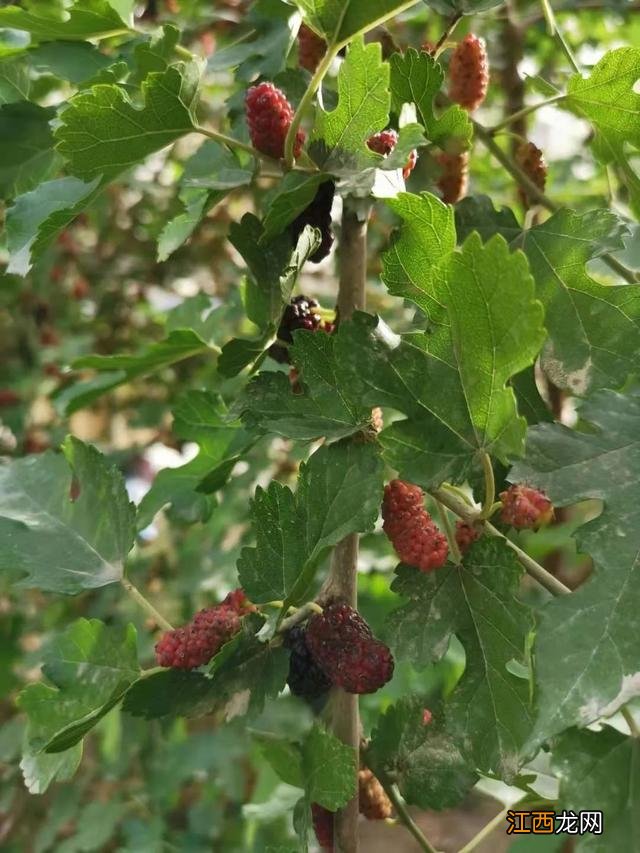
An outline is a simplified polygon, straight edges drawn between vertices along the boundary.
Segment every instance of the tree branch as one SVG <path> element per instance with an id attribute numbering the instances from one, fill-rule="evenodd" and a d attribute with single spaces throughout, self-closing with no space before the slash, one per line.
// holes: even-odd
<path id="1" fill-rule="evenodd" d="M 173 630 L 172 626 L 153 606 L 128 578 L 124 577 L 121 580 L 121 584 L 126 591 L 139 606 L 146 611 L 149 616 L 154 620 L 159 627 L 167 631 Z"/>

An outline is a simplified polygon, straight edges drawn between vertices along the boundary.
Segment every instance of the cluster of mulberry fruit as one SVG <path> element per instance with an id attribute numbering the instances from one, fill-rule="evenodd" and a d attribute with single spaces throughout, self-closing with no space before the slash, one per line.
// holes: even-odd
<path id="1" fill-rule="evenodd" d="M 398 141 L 398 133 L 392 129 L 387 129 L 371 136 L 367 141 L 367 146 L 373 151 L 385 157 L 389 155 L 395 147 Z M 402 171 L 405 181 L 409 176 L 415 167 L 417 160 L 417 150 L 413 149 L 409 154 Z"/>
<path id="2" fill-rule="evenodd" d="M 326 51 L 327 45 L 323 38 L 317 35 L 313 30 L 303 23 L 298 32 L 298 61 L 300 66 L 313 74 Z"/>
<path id="3" fill-rule="evenodd" d="M 484 101 L 488 90 L 489 78 L 489 68 L 486 47 L 484 40 L 473 34 L 468 34 L 456 47 L 452 54 L 449 66 L 449 97 L 470 112 L 478 108 Z"/>
<path id="4" fill-rule="evenodd" d="M 315 660 L 306 642 L 306 628 L 302 626 L 295 626 L 287 632 L 284 644 L 290 651 L 289 671 L 287 681 L 292 694 L 307 700 L 317 700 L 325 696 L 331 688 L 331 680 Z"/>
<path id="5" fill-rule="evenodd" d="M 383 528 L 398 555 L 403 562 L 425 572 L 441 567 L 446 562 L 448 555 L 448 544 L 445 536 L 437 527 L 424 507 L 423 501 L 424 493 L 419 487 L 397 479 L 391 481 L 385 488 L 382 510 Z"/>
<path id="6" fill-rule="evenodd" d="M 437 180 L 437 184 L 444 202 L 448 204 L 455 204 L 467 195 L 468 184 L 469 162 L 469 152 L 463 152 L 456 154 L 441 152 L 435 157 L 440 170 L 440 174 Z"/>
<path id="7" fill-rule="evenodd" d="M 532 142 L 523 142 L 518 146 L 515 157 L 517 164 L 532 182 L 540 191 L 544 191 L 546 183 L 547 171 L 547 166 L 541 150 Z M 519 188 L 519 198 L 525 209 L 532 205 L 532 200 L 526 190 Z"/>
<path id="8" fill-rule="evenodd" d="M 284 146 L 286 137 L 293 118 L 294 112 L 284 93 L 270 82 L 262 82 L 248 90 L 245 100 L 245 108 L 248 127 L 252 145 L 259 151 L 273 158 L 278 159 L 284 157 Z M 294 157 L 299 157 L 305 137 L 301 130 L 297 132 L 294 148 Z"/>
<path id="9" fill-rule="evenodd" d="M 500 499 L 502 503 L 501 514 L 501 519 L 504 523 L 519 529 L 528 528 L 535 528 L 548 523 L 553 519 L 554 512 L 552 503 L 542 491 L 520 484 L 511 486 L 506 490 L 500 493 Z"/>
<path id="10" fill-rule="evenodd" d="M 455 539 L 461 554 L 464 555 L 470 547 L 480 536 L 480 531 L 473 525 L 461 520 L 456 521 Z"/>
<path id="11" fill-rule="evenodd" d="M 293 298 L 285 310 L 277 332 L 278 340 L 286 344 L 291 344 L 293 340 L 293 332 L 300 329 L 315 332 L 320 331 L 330 334 L 334 329 L 334 324 L 323 320 L 319 312 L 320 306 L 317 300 L 304 295 L 300 295 Z M 286 363 L 290 361 L 287 347 L 280 344 L 273 344 L 269 350 L 270 356 L 280 363 Z"/>
<path id="12" fill-rule="evenodd" d="M 239 589 L 229 594 L 220 604 L 200 611 L 185 625 L 165 633 L 155 646 L 156 660 L 160 666 L 184 669 L 192 669 L 206 664 L 232 636 L 238 632 L 241 624 L 241 617 L 255 608 L 247 601 L 244 591 Z"/>
<path id="13" fill-rule="evenodd" d="M 390 680 L 394 669 L 394 659 L 388 647 L 374 637 L 369 627 L 358 612 L 342 601 L 335 601 L 326 606 L 321 614 L 316 614 L 308 620 L 306 634 L 306 645 L 313 659 L 333 685 L 340 687 L 347 692 L 357 694 L 373 693 Z"/>

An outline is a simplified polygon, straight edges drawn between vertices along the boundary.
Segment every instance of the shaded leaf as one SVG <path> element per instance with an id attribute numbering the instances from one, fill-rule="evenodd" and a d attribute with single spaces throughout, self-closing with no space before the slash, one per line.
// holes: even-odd
<path id="1" fill-rule="evenodd" d="M 50 41 L 56 39 L 69 40 L 98 38 L 112 34 L 114 30 L 119 31 L 126 30 L 132 22 L 133 1 L 125 0 L 119 4 L 120 12 L 116 11 L 116 4 L 105 0 L 78 0 L 72 4 L 44 3 L 39 0 L 27 0 L 24 9 L 14 5 L 10 5 L 0 9 L 0 27 L 29 31 L 36 40 Z"/>

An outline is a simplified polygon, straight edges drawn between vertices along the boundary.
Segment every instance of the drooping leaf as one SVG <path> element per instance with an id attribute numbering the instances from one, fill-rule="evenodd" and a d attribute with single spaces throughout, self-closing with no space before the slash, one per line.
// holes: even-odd
<path id="1" fill-rule="evenodd" d="M 116 626 L 108 626 L 96 619 L 79 619 L 68 627 L 47 650 L 43 673 L 53 686 L 40 682 L 28 685 L 19 696 L 18 705 L 27 714 L 30 729 L 29 744 L 31 750 L 58 753 L 66 751 L 80 741 L 84 736 L 122 697 L 127 689 L 139 676 L 135 629 L 131 624 L 123 629 Z"/>
<path id="2" fill-rule="evenodd" d="M 170 332 L 164 340 L 150 345 L 138 355 L 86 356 L 76 360 L 73 364 L 74 369 L 90 369 L 98 371 L 99 376 L 93 380 L 82 380 L 64 389 L 56 398 L 57 405 L 68 414 L 86 406 L 112 389 L 137 378 L 151 374 L 178 362 L 198 355 L 213 354 L 214 350 L 193 331 L 189 329 L 178 329 Z"/>
<path id="3" fill-rule="evenodd" d="M 640 465 L 640 396 L 636 393 L 623 396 L 611 391 L 601 391 L 583 403 L 578 413 L 589 431 L 578 431 L 554 424 L 540 424 L 529 429 L 526 458 L 514 467 L 509 478 L 515 482 L 525 481 L 544 490 L 558 507 L 592 497 L 604 501 L 603 513 L 577 530 L 575 536 L 579 550 L 592 556 L 596 573 L 574 593 L 553 600 L 541 612 L 534 650 L 535 654 L 538 716 L 531 742 L 537 744 L 573 725 L 587 725 L 599 717 L 612 714 L 634 695 L 640 694 L 640 642 L 637 633 L 628 629 L 640 602 L 640 524 L 637 494 Z"/>
<path id="4" fill-rule="evenodd" d="M 560 778 L 559 800 L 561 808 L 576 813 L 596 810 L 603 812 L 602 834 L 593 834 L 587 830 L 581 835 L 577 849 L 586 853 L 607 853 L 611 850 L 640 850 L 640 830 L 637 819 L 640 809 L 640 794 L 637 783 L 640 749 L 637 738 L 629 737 L 612 728 L 605 727 L 599 732 L 570 730 L 555 741 L 552 757 L 553 766 Z"/>
<path id="5" fill-rule="evenodd" d="M 0 108 L 0 197 L 7 199 L 28 191 L 49 177 L 56 163 L 57 157 L 53 148 L 53 139 L 49 125 L 54 111 L 29 102 L 7 104 Z"/>
<path id="6" fill-rule="evenodd" d="M 223 647 L 224 661 L 210 677 L 200 672 L 170 669 L 143 677 L 131 687 L 125 696 L 123 706 L 124 710 L 134 715 L 152 719 L 169 715 L 193 717 L 220 711 L 226 720 L 249 713 L 261 713 L 267 698 L 275 697 L 284 687 L 288 673 L 289 653 L 281 646 L 273 646 L 260 642 L 254 635 L 263 620 L 259 616 L 245 618 L 242 631 L 230 643 L 230 651 Z"/>
<path id="7" fill-rule="evenodd" d="M 87 39 L 105 37 L 116 31 L 125 32 L 132 23 L 133 1 L 123 0 L 117 4 L 108 0 L 78 0 L 72 3 L 45 3 L 40 0 L 27 0 L 23 8 L 12 5 L 0 9 L 0 27 L 29 31 L 36 40 L 49 41 L 57 39 L 83 41 Z"/>
<path id="8" fill-rule="evenodd" d="M 174 411 L 173 432 L 182 439 L 196 442 L 200 448 L 197 456 L 185 465 L 174 468 L 165 468 L 157 474 L 151 488 L 143 498 L 138 509 L 137 523 L 138 529 L 145 528 L 164 505 L 171 504 L 174 512 L 180 519 L 192 521 L 206 521 L 210 516 L 215 504 L 213 493 L 223 486 L 239 458 L 255 440 L 241 427 L 240 423 L 229 419 L 223 402 L 217 395 L 202 391 L 189 391 L 178 403 Z"/>
<path id="9" fill-rule="evenodd" d="M 417 697 L 405 698 L 389 707 L 379 719 L 366 752 L 367 765 L 381 778 L 391 773 L 407 803 L 425 808 L 440 809 L 453 807 L 462 801 L 477 780 L 473 764 L 463 755 L 456 741 L 449 732 L 441 711 L 430 708 L 432 719 L 427 725 L 423 722 L 424 702 Z"/>
<path id="10" fill-rule="evenodd" d="M 309 143 L 309 154 L 324 171 L 340 174 L 352 174 L 376 165 L 379 159 L 366 145 L 366 139 L 386 127 L 390 106 L 389 83 L 389 65 L 381 61 L 381 46 L 377 43 L 364 44 L 361 38 L 352 41 L 338 76 L 339 105 L 329 113 L 319 108 Z"/>
<path id="11" fill-rule="evenodd" d="M 161 73 L 150 73 L 142 84 L 145 105 L 139 108 L 132 103 L 122 87 L 116 85 L 100 84 L 76 95 L 59 115 L 60 123 L 55 132 L 58 150 L 68 161 L 69 170 L 75 175 L 86 180 L 94 180 L 97 176 L 110 179 L 193 130 L 196 125 L 194 113 L 199 79 L 199 70 L 196 63 L 171 66 Z"/>
<path id="12" fill-rule="evenodd" d="M 459 226 L 465 233 L 471 229 L 481 230 L 484 239 L 498 231 L 527 255 L 536 284 L 536 294 L 545 307 L 549 338 L 541 355 L 542 367 L 556 385 L 580 397 L 603 387 L 622 387 L 630 373 L 636 373 L 640 367 L 640 285 L 609 286 L 598 283 L 587 273 L 585 266 L 589 260 L 623 247 L 622 238 L 628 231 L 626 226 L 612 211 L 598 210 L 582 214 L 562 209 L 545 222 L 526 231 L 521 231 L 510 210 L 494 211 L 489 199 L 463 201 L 458 207 Z"/>
<path id="13" fill-rule="evenodd" d="M 285 599 L 291 605 L 302 601 L 320 559 L 327 549 L 351 532 L 364 532 L 373 529 L 380 504 L 382 485 L 382 464 L 374 445 L 345 442 L 321 447 L 300 469 L 297 494 L 273 480 L 266 491 L 258 487 L 252 506 L 253 525 L 256 537 L 256 547 L 243 549 L 238 564 L 240 581 L 250 599 L 256 602 Z"/>
<path id="14" fill-rule="evenodd" d="M 255 165 L 252 159 L 244 166 L 235 154 L 214 141 L 208 139 L 186 163 L 179 193 L 179 197 L 184 206 L 185 210 L 166 223 L 159 236 L 158 243 L 158 261 L 164 261 L 191 236 L 200 223 L 233 189 L 251 182 Z"/>
<path id="15" fill-rule="evenodd" d="M 25 276 L 42 253 L 59 232 L 63 229 L 96 198 L 101 189 L 99 177 L 88 184 L 74 177 L 65 177 L 41 183 L 33 190 L 17 197 L 7 214 L 7 244 L 10 254 L 10 261 L 6 272 Z"/>
<path id="16" fill-rule="evenodd" d="M 0 62 L 0 105 L 9 104 L 28 100 L 31 87 L 31 78 L 28 65 L 23 55 L 10 59 L 6 59 Z"/>
<path id="17" fill-rule="evenodd" d="M 522 749 L 532 730 L 533 714 L 530 704 L 528 681 L 513 675 L 508 666 L 512 660 L 524 663 L 527 638 L 533 626 L 533 615 L 516 597 L 522 569 L 510 548 L 498 539 L 484 537 L 469 550 L 461 566 L 450 565 L 430 574 L 422 574 L 410 567 L 401 566 L 392 589 L 411 600 L 390 615 L 388 624 L 392 648 L 399 659 L 408 659 L 418 667 L 440 659 L 447 649 L 452 635 L 456 634 L 465 648 L 466 660 L 465 671 L 447 706 L 448 730 L 458 737 L 478 769 L 486 773 L 498 773 L 504 780 L 513 780 L 519 767 Z"/>
<path id="18" fill-rule="evenodd" d="M 326 808 L 333 811 L 345 805 L 356 794 L 356 763 L 354 750 L 337 739 L 333 734 L 316 724 L 302 743 L 302 768 L 306 791 L 309 801 L 317 803 Z"/>
<path id="19" fill-rule="evenodd" d="M 32 794 L 43 794 L 52 782 L 57 781 L 61 782 L 70 780 L 74 775 L 80 763 L 82 756 L 82 743 L 78 743 L 65 752 L 54 754 L 32 751 L 27 743 L 23 750 L 23 755 L 20 765 L 26 788 Z M 37 729 L 32 730 L 37 733 Z"/>
<path id="20" fill-rule="evenodd" d="M 467 112 L 457 105 L 449 106 L 438 118 L 434 109 L 434 100 L 441 88 L 444 78 L 444 71 L 441 65 L 426 52 L 410 48 L 403 53 L 395 53 L 390 57 L 391 74 L 390 78 L 392 105 L 395 112 L 399 112 L 404 103 L 414 103 L 428 139 L 447 151 L 457 153 L 470 147 L 473 130 Z"/>
<path id="21" fill-rule="evenodd" d="M 133 544 L 135 509 L 129 501 L 121 473 L 94 448 L 70 436 L 63 445 L 64 456 L 50 451 L 38 456 L 29 456 L 0 467 L 0 570 L 22 573 L 19 585 L 58 593 L 73 594 L 115 582 L 122 578 L 125 558 Z"/>

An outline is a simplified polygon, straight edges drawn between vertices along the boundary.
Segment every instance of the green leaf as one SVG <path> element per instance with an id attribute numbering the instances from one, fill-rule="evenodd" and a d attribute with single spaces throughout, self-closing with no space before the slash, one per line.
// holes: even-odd
<path id="1" fill-rule="evenodd" d="M 580 839 L 578 850 L 591 853 L 608 853 L 612 850 L 637 851 L 640 847 L 640 830 L 637 819 L 640 809 L 640 792 L 637 785 L 638 765 L 640 758 L 640 745 L 637 739 L 624 735 L 612 728 L 605 727 L 599 732 L 570 730 L 555 741 L 552 762 L 560 781 L 559 801 L 561 808 L 577 812 L 597 809 L 603 812 L 603 835 L 584 834 Z"/>
<path id="2" fill-rule="evenodd" d="M 50 451 L 38 456 L 28 456 L 0 468 L 0 570 L 18 571 L 24 576 L 19 585 L 58 593 L 73 594 L 118 581 L 122 578 L 125 558 L 133 544 L 135 511 L 128 499 L 123 477 L 95 448 L 69 436 L 63 446 L 64 456 Z"/>
<path id="3" fill-rule="evenodd" d="M 101 189 L 99 178 L 88 184 L 73 177 L 65 177 L 40 184 L 33 190 L 18 197 L 7 213 L 7 244 L 10 254 L 10 261 L 6 272 L 25 276 L 33 264 L 60 231 L 64 229 L 78 214 L 96 198 Z"/>
<path id="4" fill-rule="evenodd" d="M 497 231 L 510 240 L 512 246 L 522 248 L 527 256 L 535 279 L 537 296 L 545 307 L 549 338 L 541 357 L 542 366 L 555 385 L 581 396 L 603 387 L 622 387 L 630 373 L 637 373 L 640 367 L 640 285 L 607 286 L 598 283 L 587 274 L 585 266 L 592 258 L 623 247 L 622 237 L 628 233 L 627 226 L 612 212 L 603 209 L 581 214 L 566 210 L 559 211 L 542 224 L 523 232 L 508 209 L 496 213 L 488 199 L 463 201 L 457 212 L 461 228 L 466 231 L 482 222 L 482 235 L 486 239 Z"/>
<path id="5" fill-rule="evenodd" d="M 74 4 L 58 2 L 45 3 L 40 0 L 25 0 L 25 9 L 12 5 L 0 9 L 0 27 L 29 31 L 36 40 L 50 41 L 55 39 L 68 40 L 83 40 L 94 38 L 106 37 L 116 31 L 126 31 L 132 23 L 132 11 L 133 3 L 126 0 L 117 4 L 108 0 L 78 0 Z"/>
<path id="6" fill-rule="evenodd" d="M 143 498 L 138 509 L 137 525 L 139 530 L 151 523 L 155 514 L 167 504 L 171 504 L 181 519 L 192 521 L 206 521 L 210 516 L 216 500 L 210 495 L 224 485 L 234 465 L 255 440 L 244 431 L 239 422 L 230 421 L 224 403 L 218 395 L 202 391 L 189 391 L 178 403 L 175 409 L 173 430 L 178 437 L 188 441 L 195 441 L 199 446 L 199 453 L 193 460 L 180 467 L 163 469 L 156 476 L 151 488 Z"/>
<path id="7" fill-rule="evenodd" d="M 217 364 L 219 374 L 224 377 L 234 377 L 249 365 L 254 363 L 257 368 L 259 361 L 263 359 L 266 350 L 275 340 L 275 331 L 268 331 L 257 339 L 233 339 L 224 345 Z"/>
<path id="8" fill-rule="evenodd" d="M 28 66 L 23 57 L 19 55 L 16 59 L 0 61 L 0 104 L 9 104 L 28 100 L 31 87 L 31 80 Z"/>
<path id="9" fill-rule="evenodd" d="M 68 415 L 88 405 L 115 387 L 161 370 L 173 364 L 198 355 L 213 354 L 213 350 L 191 329 L 178 329 L 170 332 L 164 340 L 150 345 L 144 350 L 136 355 L 86 356 L 76 360 L 73 364 L 74 369 L 92 369 L 100 372 L 97 380 L 80 381 L 64 389 L 56 398 L 56 404 Z"/>
<path id="10" fill-rule="evenodd" d="M 7 199 L 28 191 L 46 179 L 52 172 L 56 163 L 56 155 L 53 149 L 53 139 L 49 125 L 54 113 L 50 110 L 28 102 L 7 104 L 0 108 L 0 197 Z"/>
<path id="11" fill-rule="evenodd" d="M 466 15 L 470 15 L 502 5 L 505 0 L 425 0 L 426 4 L 440 14 L 450 16 L 459 13 Z"/>
<path id="12" fill-rule="evenodd" d="M 290 741 L 286 739 L 255 731 L 252 735 L 254 740 L 259 744 L 262 754 L 279 777 L 287 784 L 301 788 L 305 787 L 304 773 L 302 766 L 302 751 L 299 744 Z"/>
<path id="13" fill-rule="evenodd" d="M 260 374 L 251 381 L 237 404 L 247 428 L 272 432 L 294 439 L 312 440 L 322 436 L 335 439 L 345 437 L 366 428 L 370 422 L 370 408 L 352 401 L 347 392 L 348 386 L 340 380 L 342 364 L 336 354 L 336 340 L 340 333 L 331 336 L 300 330 L 293 333 L 294 344 L 288 348 L 294 365 L 303 378 L 303 393 L 295 393 L 287 376 L 281 373 L 267 372 Z"/>
<path id="14" fill-rule="evenodd" d="M 133 78 L 135 83 L 143 79 L 151 72 L 163 73 L 175 58 L 176 50 L 180 40 L 180 29 L 170 24 L 164 24 L 149 40 L 137 45 L 134 52 L 137 71 Z"/>
<path id="15" fill-rule="evenodd" d="M 463 755 L 457 743 L 448 731 L 441 712 L 432 708 L 432 720 L 426 726 L 423 721 L 424 701 L 416 697 L 411 697 L 402 700 L 391 706 L 381 715 L 375 728 L 366 755 L 367 764 L 378 777 L 385 777 L 392 773 L 407 803 L 425 808 L 440 809 L 453 807 L 463 800 L 478 778 L 472 765 Z"/>
<path id="16" fill-rule="evenodd" d="M 309 144 L 309 154 L 325 171 L 337 174 L 358 172 L 366 168 L 375 166 L 380 159 L 365 144 L 370 136 L 386 127 L 390 108 L 389 81 L 389 66 L 381 60 L 381 48 L 379 43 L 364 44 L 359 38 L 352 42 L 338 74 L 338 106 L 329 113 L 319 108 Z"/>
<path id="17" fill-rule="evenodd" d="M 382 488 L 382 464 L 374 445 L 345 442 L 321 447 L 300 469 L 298 490 L 295 495 L 286 487 L 274 480 L 265 491 L 258 486 L 251 509 L 256 541 L 256 547 L 244 548 L 238 561 L 240 582 L 250 599 L 256 602 L 283 600 L 290 604 L 300 603 L 310 584 L 319 560 L 329 548 L 351 532 L 366 532 L 373 529 L 378 513 Z"/>
<path id="18" fill-rule="evenodd" d="M 369 0 L 365 4 L 359 0 L 296 0 L 296 3 L 314 29 L 323 34 L 329 42 L 339 43 L 348 41 L 356 35 L 367 31 L 393 17 L 406 6 L 406 0 Z"/>
<path id="19" fill-rule="evenodd" d="M 56 754 L 51 754 L 32 751 L 26 743 L 24 747 L 22 759 L 20 763 L 25 785 L 31 794 L 43 794 L 53 781 L 68 781 L 73 777 L 80 763 L 82 756 L 82 743 L 78 743 L 67 751 Z"/>
<path id="20" fill-rule="evenodd" d="M 78 619 L 47 649 L 43 673 L 54 686 L 49 686 L 42 682 L 28 685 L 18 697 L 18 706 L 26 713 L 29 720 L 29 746 L 33 750 L 55 753 L 62 752 L 74 746 L 122 697 L 127 689 L 139 676 L 135 629 L 131 624 L 125 628 L 106 625 L 98 620 Z"/>
<path id="21" fill-rule="evenodd" d="M 28 52 L 29 63 L 38 71 L 53 74 L 76 85 L 81 85 L 94 78 L 98 77 L 114 64 L 114 58 L 101 53 L 97 48 L 86 42 L 56 41 L 49 41 L 35 47 Z"/>
<path id="22" fill-rule="evenodd" d="M 434 111 L 434 101 L 441 88 L 444 78 L 444 71 L 441 65 L 427 53 L 410 48 L 403 53 L 395 53 L 390 57 L 391 74 L 390 78 L 392 105 L 393 110 L 399 113 L 404 103 L 414 103 L 416 107 L 428 139 L 447 151 L 458 153 L 470 147 L 473 130 L 468 114 L 458 105 L 450 106 L 437 118 Z"/>
<path id="23" fill-rule="evenodd" d="M 498 539 L 484 537 L 469 550 L 461 566 L 450 565 L 430 574 L 422 574 L 410 567 L 401 566 L 392 589 L 411 601 L 390 615 L 388 622 L 391 645 L 398 658 L 409 660 L 418 667 L 440 659 L 447 649 L 453 633 L 459 638 L 465 649 L 466 659 L 465 672 L 450 698 L 447 708 L 448 728 L 465 747 L 477 768 L 484 773 L 495 773 L 508 782 L 513 780 L 519 768 L 522 749 L 533 727 L 533 715 L 530 705 L 528 682 L 513 675 L 508 666 L 512 660 L 525 663 L 525 649 L 528 636 L 533 627 L 532 613 L 516 599 L 522 569 L 510 548 Z"/>
<path id="24" fill-rule="evenodd" d="M 287 173 L 278 186 L 275 194 L 271 199 L 264 221 L 261 242 L 270 241 L 284 230 L 313 200 L 320 184 L 327 180 L 327 176 L 321 173 L 311 173 L 292 171 Z"/>
<path id="25" fill-rule="evenodd" d="M 60 115 L 60 123 L 55 132 L 58 150 L 69 162 L 69 170 L 79 177 L 90 180 L 100 176 L 110 179 L 193 130 L 196 125 L 194 113 L 200 72 L 196 63 L 186 65 L 181 63 L 162 72 L 149 74 L 142 85 L 144 104 L 140 107 L 134 106 L 122 86 L 102 84 L 75 95 Z"/>
<path id="26" fill-rule="evenodd" d="M 602 162 L 610 162 L 621 153 L 626 142 L 636 149 L 640 148 L 640 95 L 635 92 L 634 87 L 637 81 L 640 64 L 640 48 L 624 47 L 609 51 L 595 65 L 587 79 L 578 74 L 571 77 L 567 86 L 567 98 L 560 103 L 592 122 L 596 130 L 594 145 L 596 154 Z"/>
<path id="27" fill-rule="evenodd" d="M 356 794 L 356 781 L 357 769 L 355 751 L 350 747 L 344 744 L 332 734 L 316 724 L 306 738 L 302 746 L 302 770 L 308 799 L 332 811 L 344 806 Z"/>
<path id="28" fill-rule="evenodd" d="M 158 241 L 158 261 L 164 261 L 191 236 L 200 223 L 233 189 L 250 183 L 253 177 L 255 162 L 251 158 L 246 165 L 242 164 L 238 156 L 213 140 L 207 140 L 187 162 L 181 181 L 179 197 L 184 206 L 185 210 L 168 222 L 161 231 Z"/>
<path id="29" fill-rule="evenodd" d="M 529 425 L 541 422 L 553 422 L 553 416 L 539 393 L 536 383 L 534 367 L 530 367 L 513 377 L 511 384 L 514 389 L 517 400 L 518 411 L 525 417 Z"/>
<path id="30" fill-rule="evenodd" d="M 637 487 L 640 465 L 640 394 L 623 396 L 611 391 L 600 391 L 580 406 L 579 415 L 588 431 L 573 431 L 557 424 L 542 424 L 529 429 L 526 458 L 513 469 L 508 479 L 544 489 L 557 507 L 592 498 L 604 501 L 602 513 L 574 533 L 579 551 L 592 555 L 596 572 L 574 593 L 551 601 L 542 612 L 535 647 L 538 718 L 531 742 L 537 744 L 573 725 L 587 725 L 599 717 L 611 715 L 634 695 L 640 694 L 640 638 L 628 627 L 640 604 L 640 565 L 637 558 L 640 547 L 640 523 Z"/>
<path id="31" fill-rule="evenodd" d="M 224 660 L 211 677 L 199 672 L 170 669 L 142 678 L 131 687 L 125 697 L 123 707 L 129 713 L 149 719 L 171 715 L 193 717 L 218 712 L 227 720 L 249 713 L 260 714 L 267 698 L 276 697 L 285 685 L 289 666 L 289 654 L 283 646 L 272 647 L 259 641 L 254 635 L 262 619 L 256 616 L 243 619 L 243 631 L 234 638 L 231 651 L 223 649 Z"/>

